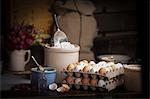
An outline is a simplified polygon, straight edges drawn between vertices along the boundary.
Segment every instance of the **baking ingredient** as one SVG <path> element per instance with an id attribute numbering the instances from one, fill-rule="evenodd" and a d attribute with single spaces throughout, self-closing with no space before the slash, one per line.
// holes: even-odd
<path id="1" fill-rule="evenodd" d="M 98 82 L 98 86 L 101 87 L 105 88 L 106 86 L 106 85 L 105 81 L 100 79 Z"/>
<path id="2" fill-rule="evenodd" d="M 57 85 L 56 83 L 53 83 L 49 85 L 49 89 L 52 90 L 56 90 L 58 86 Z"/>
<path id="3" fill-rule="evenodd" d="M 67 77 L 66 78 L 67 83 L 72 84 L 74 84 L 74 80 L 73 77 L 69 76 Z"/>
<path id="4" fill-rule="evenodd" d="M 91 78 L 90 83 L 92 86 L 97 86 L 97 81 L 98 83 L 97 79 L 92 79 Z"/>

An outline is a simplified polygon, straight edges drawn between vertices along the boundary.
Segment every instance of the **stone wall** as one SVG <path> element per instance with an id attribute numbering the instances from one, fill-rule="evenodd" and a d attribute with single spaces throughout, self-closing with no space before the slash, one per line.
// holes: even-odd
<path id="1" fill-rule="evenodd" d="M 134 0 L 120 0 L 122 1 L 116 0 L 92 0 L 92 1 L 96 7 L 96 12 L 95 10 L 94 15 L 97 21 L 98 31 L 97 37 L 100 39 L 102 38 L 109 37 L 109 40 L 106 41 L 111 41 L 111 37 L 117 36 L 119 39 L 119 36 L 128 36 L 132 35 L 136 36 L 137 34 L 137 28 L 136 9 L 136 1 Z M 53 22 L 52 18 L 52 14 L 48 11 L 54 1 L 55 0 L 11 0 L 11 25 L 12 25 L 16 22 L 20 22 L 23 20 L 28 23 L 33 24 L 38 28 L 44 31 L 47 31 L 51 27 Z M 80 59 L 85 59 L 93 60 L 93 56 L 92 52 L 85 51 L 81 51 Z M 125 54 L 126 54 L 127 50 L 123 48 L 120 48 L 120 45 L 115 45 L 115 48 L 119 48 L 121 49 L 119 51 Z M 136 40 L 132 39 L 134 40 L 132 40 L 135 46 L 130 48 L 132 51 L 130 52 L 135 52 L 136 48 Z M 85 35 L 82 40 L 82 43 L 89 41 L 89 37 L 88 39 Z M 106 49 L 106 53 L 113 53 L 114 50 L 108 51 L 107 50 L 107 49 L 111 49 L 113 48 L 108 48 Z M 132 56 L 135 56 L 136 53 L 132 53 L 131 57 Z M 92 48 L 92 46 L 88 47 L 88 49 Z M 75 38 L 75 40 L 79 39 L 80 38 Z M 93 45 L 93 48 L 97 46 Z M 98 46 L 97 47 L 101 47 L 102 46 Z M 110 45 L 107 46 L 110 47 Z M 98 43 L 100 42 L 95 42 Z"/>
<path id="2" fill-rule="evenodd" d="M 25 23 L 33 24 L 39 29 L 43 31 L 46 31 L 47 32 L 52 25 L 53 22 L 52 15 L 49 11 L 50 8 L 52 3 L 53 3 L 53 0 L 11 0 L 11 26 L 17 22 L 21 23 L 24 19 Z"/>
<path id="3" fill-rule="evenodd" d="M 117 53 L 124 54 L 128 55 L 132 57 L 136 57 L 137 51 L 137 20 L 136 5 L 136 1 L 134 0 L 120 0 L 122 1 L 116 0 L 93 0 L 94 3 L 97 9 L 94 14 L 96 18 L 98 25 L 99 30 L 98 35 L 94 40 L 94 44 L 93 49 L 95 54 L 95 58 L 97 55 L 106 54 L 110 54 Z M 126 42 L 125 44 L 122 42 Z M 131 38 L 126 38 L 129 37 Z"/>

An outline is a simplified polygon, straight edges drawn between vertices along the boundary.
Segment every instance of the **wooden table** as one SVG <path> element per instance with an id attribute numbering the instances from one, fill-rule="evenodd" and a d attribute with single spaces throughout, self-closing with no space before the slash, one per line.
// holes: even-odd
<path id="1" fill-rule="evenodd" d="M 91 98 L 89 97 L 96 98 L 104 98 L 108 97 L 113 98 L 143 98 L 144 96 L 145 95 L 140 92 L 130 92 L 126 90 L 122 89 L 117 89 L 109 92 L 105 92 L 89 91 L 73 90 L 73 89 L 68 92 L 63 93 L 59 93 L 56 91 L 47 91 L 40 93 L 36 91 L 31 90 L 27 91 L 29 90 L 15 90 L 11 89 L 13 90 L 3 91 L 1 93 L 2 98 L 22 98 L 20 97 L 29 98 L 33 98 L 33 99 L 37 97 L 50 98 L 79 98 L 77 97 L 82 98 L 87 98 L 85 97 Z"/>
<path id="2" fill-rule="evenodd" d="M 22 84 L 18 84 L 14 86 L 9 90 L 1 90 L 1 97 L 4 98 L 28 98 L 32 99 L 33 97 L 33 99 L 38 97 L 46 99 L 44 98 L 52 98 L 50 99 L 57 98 L 76 98 L 80 97 L 81 98 L 86 97 L 91 98 L 89 97 L 101 98 L 105 98 L 107 99 L 107 97 L 114 98 L 143 98 L 144 96 L 145 95 L 141 92 L 130 92 L 126 90 L 124 86 L 121 87 L 109 92 L 92 91 L 88 90 L 89 91 L 79 90 L 72 89 L 68 92 L 63 93 L 59 93 L 56 91 L 46 91 L 42 93 L 36 92 L 38 91 L 34 91 L 30 88 L 31 86 L 31 84 L 29 83 L 20 83 Z M 25 77 L 25 75 L 17 75 L 18 77 L 22 76 L 22 78 Z M 8 79 L 7 83 L 9 81 L 9 77 Z M 27 77 L 29 77 L 29 75 L 27 75 Z M 29 79 L 29 78 L 26 79 L 30 80 Z M 12 82 L 11 80 L 10 82 Z M 14 75 L 13 76 L 14 78 Z"/>

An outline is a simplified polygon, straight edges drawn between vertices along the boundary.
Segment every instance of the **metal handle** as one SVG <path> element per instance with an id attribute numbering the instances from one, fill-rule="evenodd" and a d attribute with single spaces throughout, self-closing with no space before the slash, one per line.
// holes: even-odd
<path id="1" fill-rule="evenodd" d="M 38 67 L 39 66 L 40 66 L 36 60 L 35 60 L 34 56 L 31 56 L 34 61 Z"/>
<path id="2" fill-rule="evenodd" d="M 54 14 L 54 17 L 57 29 L 59 30 L 59 26 L 58 21 L 56 14 Z"/>

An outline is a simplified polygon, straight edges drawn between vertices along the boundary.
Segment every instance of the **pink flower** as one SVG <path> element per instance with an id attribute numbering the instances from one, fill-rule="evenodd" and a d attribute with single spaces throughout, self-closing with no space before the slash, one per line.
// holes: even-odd
<path id="1" fill-rule="evenodd" d="M 14 49 L 27 49 L 32 45 L 35 43 L 36 44 L 44 43 L 45 41 L 45 39 L 39 36 L 41 38 L 37 38 L 37 35 L 40 35 L 41 32 L 38 31 L 34 26 L 35 25 L 27 25 L 19 24 L 15 26 L 11 29 L 10 34 L 8 38 L 8 47 L 13 50 Z"/>

